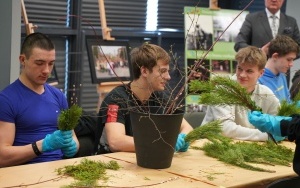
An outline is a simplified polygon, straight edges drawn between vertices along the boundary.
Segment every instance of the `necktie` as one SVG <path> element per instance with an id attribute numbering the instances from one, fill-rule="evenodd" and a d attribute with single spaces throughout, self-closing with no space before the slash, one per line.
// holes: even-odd
<path id="1" fill-rule="evenodd" d="M 276 34 L 277 36 L 278 28 L 276 22 L 277 17 L 274 15 L 272 15 L 271 18 L 272 18 L 272 22 L 271 27 L 273 36 L 275 39 Z"/>

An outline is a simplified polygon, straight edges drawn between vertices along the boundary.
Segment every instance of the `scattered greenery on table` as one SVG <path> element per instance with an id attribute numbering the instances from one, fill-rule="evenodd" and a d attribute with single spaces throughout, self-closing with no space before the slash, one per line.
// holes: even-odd
<path id="1" fill-rule="evenodd" d="M 90 160 L 86 158 L 83 158 L 80 163 L 81 164 L 75 165 L 68 165 L 61 168 L 56 169 L 58 175 L 63 175 L 73 177 L 76 181 L 70 185 L 66 186 L 64 186 L 64 188 L 75 187 L 93 187 L 98 186 L 98 180 L 100 180 L 107 181 L 109 178 L 106 173 L 106 169 L 117 170 L 120 168 L 119 164 L 115 161 L 110 161 L 107 163 L 100 161 L 96 161 Z"/>
<path id="2" fill-rule="evenodd" d="M 279 165 L 290 166 L 293 158 L 293 151 L 285 146 L 280 145 L 276 145 L 270 141 L 266 142 L 244 142 L 240 141 L 236 142 L 229 138 L 221 135 L 222 130 L 221 129 L 220 121 L 216 120 L 218 121 L 213 121 L 201 126 L 197 127 L 186 136 L 185 140 L 191 142 L 192 142 L 198 139 L 208 139 L 210 142 L 205 143 L 202 147 L 190 147 L 193 149 L 199 149 L 204 151 L 206 155 L 217 159 L 225 163 L 251 170 L 255 171 L 274 172 L 270 170 L 259 167 L 253 165 L 253 163 L 260 164 L 275 165 Z"/>
<path id="3" fill-rule="evenodd" d="M 58 126 L 59 130 L 65 131 L 74 129 L 77 125 L 80 118 L 82 114 L 82 108 L 75 104 L 68 109 L 61 111 L 61 112 L 58 118 Z"/>

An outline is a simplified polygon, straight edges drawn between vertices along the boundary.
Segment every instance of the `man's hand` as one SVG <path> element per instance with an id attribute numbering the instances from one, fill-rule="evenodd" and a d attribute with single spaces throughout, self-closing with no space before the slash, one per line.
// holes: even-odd
<path id="1" fill-rule="evenodd" d="M 56 130 L 55 132 L 51 134 L 47 134 L 43 141 L 42 146 L 42 150 L 43 152 L 56 150 L 59 149 L 68 147 L 72 145 L 72 140 L 73 142 L 72 135 L 72 131 L 64 131 Z"/>
<path id="2" fill-rule="evenodd" d="M 74 156 L 77 152 L 77 146 L 76 142 L 72 139 L 71 145 L 69 147 L 63 148 L 62 147 L 62 151 L 64 155 L 64 156 L 69 158 Z"/>
<path id="3" fill-rule="evenodd" d="M 285 140 L 285 137 L 279 136 L 274 136 L 272 137 L 276 140 L 275 141 L 279 142 Z"/>
<path id="4" fill-rule="evenodd" d="M 181 132 L 178 136 L 175 148 L 176 153 L 177 151 L 181 152 L 185 152 L 187 151 L 189 147 L 189 143 L 187 142 L 185 142 L 185 140 L 186 134 L 182 133 Z"/>
<path id="5" fill-rule="evenodd" d="M 293 119 L 290 117 L 278 116 L 274 116 L 267 114 L 262 114 L 261 112 L 257 111 L 252 111 L 254 112 L 249 112 L 248 115 L 249 122 L 258 129 L 263 132 L 266 132 L 271 134 L 274 136 L 283 136 L 281 135 L 280 122 L 282 120 L 289 120 Z"/>
<path id="6" fill-rule="evenodd" d="M 268 43 L 263 46 L 262 46 L 261 50 L 267 55 L 268 55 L 268 50 L 270 43 L 269 41 Z"/>

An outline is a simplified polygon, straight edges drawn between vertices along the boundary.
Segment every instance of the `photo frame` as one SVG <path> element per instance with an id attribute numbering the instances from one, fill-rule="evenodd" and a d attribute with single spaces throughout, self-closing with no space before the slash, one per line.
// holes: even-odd
<path id="1" fill-rule="evenodd" d="M 132 69 L 130 59 L 129 50 L 129 46 L 127 41 L 114 41 L 100 40 L 95 37 L 87 37 L 86 40 L 87 50 L 90 68 L 91 74 L 92 83 L 101 84 L 99 83 L 105 82 L 126 81 L 130 81 L 132 78 Z"/>

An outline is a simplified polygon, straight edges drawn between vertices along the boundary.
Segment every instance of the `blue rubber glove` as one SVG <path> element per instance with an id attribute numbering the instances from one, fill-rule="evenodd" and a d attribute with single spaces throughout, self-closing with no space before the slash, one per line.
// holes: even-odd
<path id="1" fill-rule="evenodd" d="M 185 142 L 185 140 L 186 134 L 182 133 L 181 132 L 178 136 L 177 141 L 175 147 L 175 151 L 178 152 L 178 151 L 181 152 L 185 152 L 187 151 L 189 147 L 189 143 L 187 142 Z"/>
<path id="2" fill-rule="evenodd" d="M 76 142 L 72 139 L 71 145 L 69 147 L 63 148 L 62 147 L 62 151 L 64 155 L 64 156 L 69 158 L 74 156 L 77 152 L 77 146 Z"/>
<path id="3" fill-rule="evenodd" d="M 300 108 L 300 101 L 297 101 L 297 107 Z"/>
<path id="4" fill-rule="evenodd" d="M 293 119 L 290 117 L 278 116 L 274 116 L 267 114 L 263 114 L 259 111 L 252 111 L 254 112 L 249 112 L 248 115 L 249 122 L 262 132 L 266 132 L 271 134 L 274 136 L 283 136 L 281 135 L 280 122 L 282 120 L 289 120 Z"/>
<path id="5" fill-rule="evenodd" d="M 287 137 L 277 136 L 273 135 L 273 138 L 278 142 L 282 141 Z"/>
<path id="6" fill-rule="evenodd" d="M 72 131 L 64 131 L 56 130 L 55 132 L 51 134 L 47 134 L 43 141 L 42 146 L 42 152 L 52 151 L 55 150 L 68 147 L 71 146 L 72 140 Z"/>

